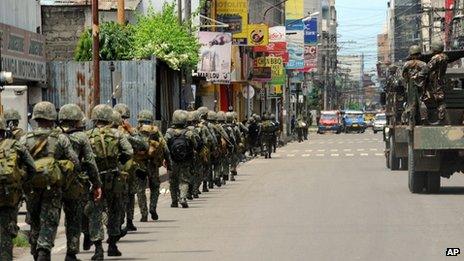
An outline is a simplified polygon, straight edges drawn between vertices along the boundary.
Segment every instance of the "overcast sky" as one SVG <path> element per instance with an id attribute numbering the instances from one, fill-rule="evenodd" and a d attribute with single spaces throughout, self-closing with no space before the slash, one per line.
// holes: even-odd
<path id="1" fill-rule="evenodd" d="M 374 68 L 377 61 L 377 34 L 382 33 L 384 29 L 386 21 L 387 5 L 387 0 L 336 0 L 336 5 L 338 17 L 338 38 L 340 49 L 339 54 L 365 54 L 365 67 L 366 71 Z M 346 43 L 353 40 L 356 43 Z"/>

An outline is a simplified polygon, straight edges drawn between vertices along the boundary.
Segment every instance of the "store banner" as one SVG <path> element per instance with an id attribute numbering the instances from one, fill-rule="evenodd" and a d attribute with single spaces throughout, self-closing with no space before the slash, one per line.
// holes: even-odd
<path id="1" fill-rule="evenodd" d="M 304 66 L 305 64 L 303 71 L 306 72 L 316 72 L 317 70 L 317 56 L 318 50 L 317 46 L 313 45 L 305 45 L 305 51 L 304 56 L 305 60 L 304 61 Z"/>
<path id="2" fill-rule="evenodd" d="M 271 76 L 270 83 L 273 84 L 285 84 L 286 78 L 284 66 L 284 63 L 282 57 L 274 57 L 270 56 L 272 57 L 260 57 L 256 59 L 255 58 L 255 62 L 254 66 L 257 67 L 270 67 L 271 69 Z"/>
<path id="3" fill-rule="evenodd" d="M 269 42 L 272 43 L 277 43 L 286 42 L 286 30 L 285 26 L 276 26 L 274 27 L 270 27 L 269 30 Z"/>
<path id="4" fill-rule="evenodd" d="M 287 47 L 289 55 L 289 60 L 286 66 L 287 69 L 304 69 L 304 26 L 303 22 L 296 20 L 286 20 L 286 31 Z"/>
<path id="5" fill-rule="evenodd" d="M 216 6 L 217 20 L 229 25 L 229 27 L 220 29 L 224 32 L 228 32 L 233 34 L 233 38 L 234 44 L 244 46 L 248 45 L 248 0 L 216 0 Z"/>
<path id="6" fill-rule="evenodd" d="M 265 24 L 248 24 L 248 45 L 251 46 L 266 46 L 269 42 L 269 29 L 267 25 Z"/>
<path id="7" fill-rule="evenodd" d="M 304 33 L 305 31 L 304 39 L 304 43 L 307 44 L 317 44 L 318 40 L 318 23 L 317 18 L 311 18 L 313 19 L 304 22 Z"/>
<path id="8" fill-rule="evenodd" d="M 285 2 L 285 15 L 286 19 L 301 19 L 305 16 L 304 13 L 304 1 L 302 0 L 289 0 Z"/>
<path id="9" fill-rule="evenodd" d="M 201 47 L 200 50 L 200 61 L 198 65 L 198 75 L 202 77 L 206 77 L 207 81 L 220 84 L 229 84 L 231 80 L 231 63 L 232 35 L 229 33 L 200 31 L 198 35 Z"/>

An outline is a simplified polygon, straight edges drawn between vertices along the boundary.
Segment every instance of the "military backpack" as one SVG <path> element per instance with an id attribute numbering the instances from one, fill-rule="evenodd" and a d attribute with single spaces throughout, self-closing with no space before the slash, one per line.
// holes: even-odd
<path id="1" fill-rule="evenodd" d="M 19 201 L 21 194 L 21 189 L 23 178 L 25 173 L 19 168 L 18 163 L 18 159 L 19 157 L 17 152 L 14 148 L 14 146 L 17 141 L 12 139 L 5 139 L 0 142 L 0 207 L 16 207 Z"/>
<path id="2" fill-rule="evenodd" d="M 93 150 L 95 154 L 95 158 L 99 171 L 103 171 L 114 170 L 118 168 L 118 160 L 120 151 L 119 148 L 119 142 L 113 130 L 110 127 L 94 128 L 88 132 L 89 139 Z"/>
<path id="3" fill-rule="evenodd" d="M 177 163 L 181 163 L 193 159 L 194 151 L 193 145 L 188 139 L 186 135 L 187 130 L 182 130 L 181 132 L 176 134 L 170 141 L 169 143 L 169 147 L 171 155 L 172 160 Z"/>

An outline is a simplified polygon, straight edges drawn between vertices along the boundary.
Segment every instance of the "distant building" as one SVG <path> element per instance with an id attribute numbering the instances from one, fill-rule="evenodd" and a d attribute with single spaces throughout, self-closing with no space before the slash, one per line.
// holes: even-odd
<path id="1" fill-rule="evenodd" d="M 348 72 L 348 76 L 350 80 L 354 82 L 360 87 L 362 86 L 362 82 L 364 73 L 364 56 L 362 55 L 338 55 L 338 64 L 341 69 Z"/>
<path id="2" fill-rule="evenodd" d="M 390 46 L 388 33 L 384 32 L 386 33 L 379 34 L 377 37 L 378 51 L 378 62 L 384 64 L 390 61 Z"/>

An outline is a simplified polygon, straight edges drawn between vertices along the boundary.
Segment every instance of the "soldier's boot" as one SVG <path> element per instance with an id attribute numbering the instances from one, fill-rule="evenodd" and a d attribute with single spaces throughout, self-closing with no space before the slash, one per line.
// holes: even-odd
<path id="1" fill-rule="evenodd" d="M 178 201 L 173 201 L 171 204 L 171 208 L 178 208 Z"/>
<path id="2" fill-rule="evenodd" d="M 237 176 L 238 174 L 236 170 L 232 170 L 234 171 L 231 171 L 233 176 Z"/>
<path id="3" fill-rule="evenodd" d="M 92 246 L 92 242 L 89 235 L 88 234 L 84 234 L 83 246 L 83 250 L 90 250 L 91 246 Z"/>
<path id="4" fill-rule="evenodd" d="M 110 236 L 108 244 L 108 248 L 107 255 L 110 256 L 122 256 L 122 254 L 119 250 L 116 244 L 117 240 L 117 237 L 113 236 Z"/>
<path id="5" fill-rule="evenodd" d="M 118 240 L 115 241 L 119 241 L 119 240 L 127 235 L 128 231 L 127 227 L 123 229 L 122 227 L 120 230 L 120 234 L 118 237 L 114 237 Z"/>
<path id="6" fill-rule="evenodd" d="M 203 192 L 209 192 L 207 181 L 203 181 L 202 193 Z"/>
<path id="7" fill-rule="evenodd" d="M 67 253 L 65 259 L 65 261 L 82 261 L 79 259 L 77 259 L 76 254 Z"/>
<path id="8" fill-rule="evenodd" d="M 156 209 L 150 211 L 151 217 L 151 219 L 155 221 L 159 219 L 159 217 L 157 213 Z"/>
<path id="9" fill-rule="evenodd" d="M 93 242 L 95 246 L 95 252 L 93 256 L 92 255 L 91 260 L 96 260 L 101 261 L 99 260 L 104 260 L 104 251 L 102 245 L 102 241 L 97 241 Z"/>
<path id="10" fill-rule="evenodd" d="M 189 207 L 187 202 L 186 198 L 182 198 L 184 199 L 181 199 L 180 203 L 183 209 L 184 208 L 188 208 Z"/>
<path id="11" fill-rule="evenodd" d="M 215 184 L 217 187 L 221 187 L 222 185 L 221 179 L 220 178 L 216 178 L 218 179 L 215 179 Z"/>
<path id="12" fill-rule="evenodd" d="M 223 179 L 224 181 L 228 181 L 229 180 L 228 173 L 227 175 L 223 175 Z"/>
<path id="13" fill-rule="evenodd" d="M 142 215 L 140 221 L 141 222 L 148 222 L 148 218 L 147 215 Z"/>
<path id="14" fill-rule="evenodd" d="M 133 223 L 133 221 L 128 219 L 127 222 L 125 230 L 130 231 L 137 231 L 137 229 Z"/>
<path id="15" fill-rule="evenodd" d="M 37 261 L 49 261 L 51 260 L 50 251 L 44 249 L 40 249 L 38 250 Z"/>
<path id="16" fill-rule="evenodd" d="M 230 181 L 235 181 L 236 180 L 232 172 L 230 174 Z"/>

